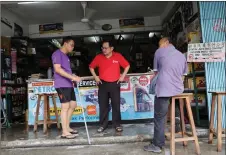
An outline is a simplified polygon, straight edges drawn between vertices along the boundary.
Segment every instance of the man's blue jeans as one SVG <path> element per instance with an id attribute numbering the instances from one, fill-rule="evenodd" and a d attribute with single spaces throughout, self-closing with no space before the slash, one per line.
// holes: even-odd
<path id="1" fill-rule="evenodd" d="M 155 97 L 154 112 L 154 136 L 153 143 L 155 146 L 162 147 L 165 145 L 165 121 L 168 110 L 169 102 L 170 97 L 158 97 L 160 98 Z"/>

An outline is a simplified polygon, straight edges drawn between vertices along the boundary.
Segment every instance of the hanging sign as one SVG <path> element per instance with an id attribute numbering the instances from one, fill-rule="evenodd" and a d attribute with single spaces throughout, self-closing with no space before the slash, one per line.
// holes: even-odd
<path id="1" fill-rule="evenodd" d="M 63 23 L 55 23 L 53 24 L 49 24 L 39 25 L 39 32 L 40 34 L 51 33 L 56 33 L 63 32 Z"/>
<path id="2" fill-rule="evenodd" d="M 220 62 L 225 61 L 225 55 L 226 51 L 225 50 L 225 46 L 226 42 L 211 42 L 209 43 L 201 43 L 189 44 L 188 47 L 187 61 L 190 62 Z"/>

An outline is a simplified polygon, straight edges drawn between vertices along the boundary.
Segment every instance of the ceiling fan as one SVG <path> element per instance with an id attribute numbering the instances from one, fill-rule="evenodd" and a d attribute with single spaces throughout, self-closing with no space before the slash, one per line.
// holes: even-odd
<path id="1" fill-rule="evenodd" d="M 91 29 L 95 29 L 96 26 L 98 28 L 101 27 L 100 25 L 91 20 L 91 19 L 96 12 L 96 10 L 92 9 L 87 7 L 87 2 L 83 1 L 82 0 L 81 4 L 83 8 L 84 14 L 83 19 L 82 17 L 81 22 L 87 24 Z"/>

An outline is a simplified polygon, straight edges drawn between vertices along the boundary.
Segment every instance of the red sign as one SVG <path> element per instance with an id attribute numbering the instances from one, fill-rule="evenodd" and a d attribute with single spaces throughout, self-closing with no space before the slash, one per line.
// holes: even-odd
<path id="1" fill-rule="evenodd" d="M 139 79 L 139 83 L 141 86 L 145 86 L 148 85 L 148 81 L 149 82 L 147 77 L 143 75 L 143 77 L 142 75 Z"/>
<path id="2" fill-rule="evenodd" d="M 127 76 L 125 77 L 123 82 L 121 82 L 121 85 L 120 90 L 123 91 L 130 91 L 130 78 Z"/>
<path id="3" fill-rule="evenodd" d="M 87 108 L 87 114 L 90 115 L 96 115 L 97 111 L 96 110 L 96 106 L 94 105 L 88 105 Z"/>
<path id="4" fill-rule="evenodd" d="M 38 82 L 36 83 L 32 83 L 32 86 L 53 86 L 53 82 Z"/>

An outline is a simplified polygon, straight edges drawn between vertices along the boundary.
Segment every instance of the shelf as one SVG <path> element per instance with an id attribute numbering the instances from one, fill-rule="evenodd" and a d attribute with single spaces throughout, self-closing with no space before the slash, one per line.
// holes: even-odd
<path id="1" fill-rule="evenodd" d="M 25 93 L 23 94 L 7 94 L 8 95 L 27 95 Z M 6 96 L 6 94 L 0 94 L 2 95 L 0 96 Z"/>
<path id="2" fill-rule="evenodd" d="M 28 85 L 25 83 L 23 84 L 3 84 L 0 86 L 4 86 L 15 87 L 26 87 Z"/>
<path id="3" fill-rule="evenodd" d="M 197 92 L 200 93 L 205 92 L 206 94 L 206 88 L 197 88 Z M 186 89 L 185 87 L 184 92 L 187 93 L 194 93 L 194 89 Z"/>
<path id="4" fill-rule="evenodd" d="M 194 76 L 205 76 L 205 71 L 196 71 L 193 73 L 195 74 L 191 73 L 185 76 L 188 77 L 193 77 L 194 74 L 196 75 Z"/>

